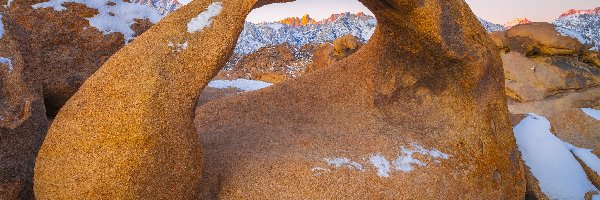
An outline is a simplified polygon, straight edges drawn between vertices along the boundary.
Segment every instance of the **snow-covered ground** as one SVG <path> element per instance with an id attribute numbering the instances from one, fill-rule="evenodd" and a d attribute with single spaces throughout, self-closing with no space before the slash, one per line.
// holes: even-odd
<path id="1" fill-rule="evenodd" d="M 547 195 L 550 199 L 584 199 L 586 193 L 594 191 L 599 191 L 591 182 L 588 178 L 583 168 L 574 156 L 578 156 L 589 168 L 596 170 L 600 169 L 600 161 L 597 156 L 591 153 L 591 150 L 578 148 L 574 146 L 564 142 L 550 132 L 551 124 L 545 117 L 534 114 L 530 114 L 517 125 L 513 128 L 518 147 L 521 152 L 525 165 L 530 168 L 533 175 L 538 181 L 542 192 Z"/>
<path id="2" fill-rule="evenodd" d="M 270 83 L 259 81 L 243 79 L 237 79 L 235 80 L 214 80 L 210 82 L 209 81 L 208 87 L 220 89 L 235 88 L 245 91 L 252 91 L 262 89 L 271 86 L 272 84 Z"/>
<path id="3" fill-rule="evenodd" d="M 597 110 L 589 108 L 583 108 L 582 111 L 589 116 L 597 120 L 600 120 L 600 110 Z"/>
<path id="4" fill-rule="evenodd" d="M 67 8 L 63 6 L 64 3 L 68 3 L 70 2 L 83 4 L 90 8 L 98 10 L 98 14 L 90 18 L 87 18 L 91 26 L 96 28 L 105 34 L 120 33 L 124 35 L 126 42 L 128 42 L 134 39 L 135 32 L 131 27 L 135 22 L 136 19 L 148 19 L 150 22 L 155 23 L 159 22 L 164 16 L 160 12 L 153 8 L 145 5 L 143 5 L 121 1 L 103 0 L 51 0 L 46 2 L 36 4 L 32 6 L 35 9 L 52 8 L 56 11 L 65 11 Z"/>

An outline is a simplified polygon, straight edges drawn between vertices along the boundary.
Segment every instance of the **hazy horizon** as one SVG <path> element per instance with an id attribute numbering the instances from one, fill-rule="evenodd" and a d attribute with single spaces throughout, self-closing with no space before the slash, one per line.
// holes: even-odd
<path id="1" fill-rule="evenodd" d="M 504 24 L 517 18 L 527 18 L 533 21 L 541 21 L 550 22 L 557 18 L 563 13 L 570 9 L 591 9 L 600 6 L 600 0 L 529 0 L 525 1 L 509 0 L 500 1 L 494 0 L 466 0 L 475 14 L 480 17 L 491 22 L 499 24 Z M 318 21 L 326 18 L 333 14 L 348 12 L 354 13 L 361 12 L 372 15 L 373 13 L 356 0 L 298 0 L 288 3 L 272 4 L 253 10 L 246 20 L 254 23 L 265 22 L 270 22 L 282 19 L 288 17 L 300 17 L 305 14 L 309 14 L 313 18 Z M 544 5 L 543 9 L 538 5 Z"/>

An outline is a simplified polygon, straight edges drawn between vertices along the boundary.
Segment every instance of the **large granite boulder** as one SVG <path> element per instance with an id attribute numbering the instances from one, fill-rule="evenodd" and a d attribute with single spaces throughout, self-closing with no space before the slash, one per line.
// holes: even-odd
<path id="1" fill-rule="evenodd" d="M 40 87 L 32 77 L 28 76 L 30 68 L 26 68 L 15 41 L 11 39 L 12 31 L 9 25 L 13 22 L 11 14 L 0 12 L 1 23 L 0 40 L 0 199 L 6 200 L 33 199 L 33 171 L 35 158 L 45 136 L 48 126 Z"/>
<path id="2" fill-rule="evenodd" d="M 327 43 L 322 44 L 319 48 L 316 49 L 314 53 L 312 58 L 313 62 L 307 66 L 306 72 L 308 73 L 313 72 L 326 67 L 351 55 L 360 49 L 364 44 L 355 36 L 348 34 L 334 40 L 333 44 Z"/>
<path id="3" fill-rule="evenodd" d="M 337 198 L 354 199 L 435 199 L 439 198 L 460 199 L 524 199 L 525 183 L 519 154 L 516 150 L 504 98 L 504 79 L 500 58 L 493 43 L 463 1 L 391 1 L 363 0 L 364 5 L 371 9 L 378 18 L 378 27 L 372 39 L 355 54 L 319 71 L 262 90 L 208 102 L 197 110 L 197 126 L 205 145 L 205 165 L 200 198 L 317 199 Z"/>
<path id="4" fill-rule="evenodd" d="M 232 53 L 246 17 L 257 1 L 225 0 L 221 2 L 206 0 L 196 0 L 173 13 L 115 54 L 83 84 L 79 91 L 66 103 L 53 122 L 36 161 L 35 172 L 35 194 L 38 199 L 78 199 L 83 195 L 87 198 L 126 199 L 193 199 L 199 190 L 203 166 L 203 155 L 202 144 L 194 126 L 194 109 L 200 92 L 225 63 Z"/>
<path id="5" fill-rule="evenodd" d="M 561 34 L 553 24 L 542 22 L 534 22 L 536 23 L 521 24 L 513 27 L 506 31 L 510 44 L 511 50 L 517 51 L 525 54 L 529 56 L 544 55 L 578 55 L 583 46 L 577 39 Z"/>
<path id="6" fill-rule="evenodd" d="M 355 54 L 329 68 L 256 92 L 210 102 L 197 111 L 197 126 L 206 147 L 204 152 L 193 123 L 193 109 L 201 90 L 220 69 L 232 53 L 247 14 L 254 8 L 271 3 L 285 1 L 227 0 L 220 2 L 197 0 L 170 15 L 112 57 L 88 80 L 59 113 L 48 134 L 36 163 L 35 184 L 36 197 L 43 199 L 68 199 L 80 197 L 122 199 L 192 199 L 199 192 L 199 197 L 278 199 L 286 198 L 390 198 L 523 199 L 525 188 L 522 167 L 511 130 L 504 94 L 504 78 L 498 53 L 479 22 L 463 0 L 428 0 L 420 1 L 388 0 L 361 0 L 378 18 L 378 28 L 370 42 Z"/>
<path id="7" fill-rule="evenodd" d="M 532 58 L 515 51 L 502 55 L 502 60 L 504 64 L 507 92 L 512 99 L 519 102 L 526 102 L 537 101 L 562 94 L 594 87 L 600 85 L 600 68 L 595 67 L 586 63 L 579 61 L 577 57 L 559 56 L 544 56 Z"/>

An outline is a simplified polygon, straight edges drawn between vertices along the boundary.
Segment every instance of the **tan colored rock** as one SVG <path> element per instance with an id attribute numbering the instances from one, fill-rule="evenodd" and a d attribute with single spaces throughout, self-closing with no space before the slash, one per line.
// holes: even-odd
<path id="1" fill-rule="evenodd" d="M 90 25 L 87 19 L 99 13 L 94 9 L 89 8 L 82 4 L 72 3 L 65 3 L 66 10 L 58 12 L 50 8 L 33 9 L 32 5 L 48 1 L 49 0 L 19 0 L 12 1 L 10 9 L 14 22 L 14 26 L 19 28 L 13 33 L 14 39 L 19 45 L 24 61 L 31 70 L 37 82 L 41 83 L 49 116 L 53 117 L 71 96 L 76 92 L 86 79 L 91 76 L 106 60 L 126 44 L 123 34 L 117 33 L 105 35 Z M 139 20 L 132 27 L 138 36 L 152 24 L 146 20 Z"/>
<path id="2" fill-rule="evenodd" d="M 252 53 L 244 55 L 234 55 L 229 61 L 232 65 L 228 69 L 220 71 L 216 78 L 221 79 L 243 79 L 258 80 L 273 83 L 278 83 L 303 75 L 306 70 L 306 65 L 311 62 L 310 59 L 310 55 L 316 48 L 317 44 L 310 44 L 300 47 L 296 47 L 286 43 L 278 45 L 270 46 L 261 48 Z"/>
<path id="3" fill-rule="evenodd" d="M 46 118 L 41 89 L 31 77 L 27 75 L 29 68 L 26 68 L 16 44 L 11 37 L 13 29 L 8 26 L 12 23 L 12 16 L 7 13 L 3 13 L 2 22 L 6 30 L 3 35 L 0 35 L 0 199 L 5 200 L 10 200 L 33 199 L 33 171 L 35 158 L 48 128 L 48 122 Z"/>
<path id="4" fill-rule="evenodd" d="M 599 174 L 587 165 L 580 159 L 576 157 L 577 161 L 580 163 L 588 177 L 588 178 L 596 188 L 600 187 L 600 174 Z"/>
<path id="5" fill-rule="evenodd" d="M 223 0 L 223 12 L 213 19 L 212 26 L 199 33 L 186 34 L 186 23 L 207 7 L 212 1 L 196 0 L 172 14 L 109 59 L 81 88 L 67 103 L 55 120 L 37 159 L 35 175 L 35 190 L 37 199 L 69 199 L 81 197 L 119 199 L 192 199 L 199 190 L 200 197 L 277 199 L 286 198 L 403 198 L 522 199 L 525 190 L 522 167 L 512 134 L 504 97 L 502 69 L 497 51 L 476 18 L 462 0 L 386 1 L 362 0 L 378 17 L 378 31 L 363 51 L 315 74 L 284 82 L 268 89 L 210 102 L 198 111 L 198 126 L 206 145 L 205 164 L 202 168 L 202 146 L 192 124 L 193 109 L 200 91 L 225 63 L 233 50 L 247 14 L 255 7 L 276 1 L 245 1 Z M 401 155 L 400 146 L 420 150 L 416 144 L 431 150 L 428 155 L 413 155 L 428 165 L 409 165 L 415 169 L 409 173 L 370 164 L 391 162 Z M 340 156 L 361 162 L 364 170 L 353 163 L 348 167 L 328 166 L 324 159 Z M 190 43 L 186 51 L 175 51 L 167 46 L 167 42 Z"/>
<path id="6" fill-rule="evenodd" d="M 502 59 L 504 67 L 507 91 L 507 96 L 516 101 L 527 102 L 540 100 L 577 90 L 580 90 L 600 85 L 600 69 L 579 61 L 576 57 L 564 57 L 560 56 L 552 57 L 543 57 L 529 58 L 515 51 L 502 55 Z"/>
<path id="7" fill-rule="evenodd" d="M 355 54 L 320 71 L 278 84 L 265 89 L 216 100 L 201 106 L 197 111 L 197 126 L 206 148 L 205 169 L 200 199 L 222 198 L 227 199 L 325 199 L 330 198 L 353 199 L 404 199 L 408 197 L 418 199 L 524 199 L 525 181 L 504 101 L 504 80 L 500 58 L 493 43 L 463 1 L 404 1 L 394 0 L 386 1 L 362 0 L 364 4 L 378 17 L 378 29 L 370 42 Z M 413 171 L 406 173 L 393 168 L 393 161 L 402 156 L 401 147 L 411 148 L 411 144 L 417 144 L 429 149 L 433 148 L 450 155 L 449 159 L 435 160 L 425 155 L 414 155 L 427 164 L 424 168 L 413 165 Z M 390 163 L 390 172 L 379 165 L 373 165 L 372 158 L 375 163 Z M 329 166 L 327 158 L 334 163 Z"/>
<path id="8" fill-rule="evenodd" d="M 506 31 L 498 31 L 490 33 L 490 36 L 498 48 L 499 49 L 504 52 L 507 53 L 510 51 L 510 43 Z"/>
<path id="9" fill-rule="evenodd" d="M 586 62 L 594 65 L 595 66 L 600 68 L 600 53 L 597 51 L 596 51 L 587 50 L 582 52 L 582 58 L 583 62 Z"/>
<path id="10" fill-rule="evenodd" d="M 223 0 L 220 4 L 209 0 L 196 0 L 169 15 L 156 25 L 114 55 L 82 85 L 80 89 L 65 105 L 55 119 L 37 158 L 35 169 L 35 193 L 37 199 L 75 199 L 83 197 L 94 199 L 194 199 L 199 189 L 203 167 L 203 155 L 202 144 L 193 123 L 194 111 L 200 92 L 225 63 L 233 51 L 238 37 L 243 27 L 245 17 L 254 6 L 255 1 Z M 222 4 L 222 11 L 212 19 L 211 25 L 197 32 L 189 33 L 187 23 L 206 10 L 209 5 L 218 8 Z M 187 42 L 188 48 L 183 50 L 169 47 L 169 43 L 182 44 Z"/>
<path id="11" fill-rule="evenodd" d="M 313 72 L 326 67 L 351 55 L 360 49 L 364 44 L 355 36 L 349 34 L 336 39 L 333 42 L 333 44 L 327 43 L 322 44 L 315 52 L 313 55 L 313 63 L 307 67 L 307 73 Z"/>
<path id="12" fill-rule="evenodd" d="M 593 152 L 595 155 L 600 157 L 600 149 L 595 149 Z"/>
<path id="13" fill-rule="evenodd" d="M 323 43 L 313 54 L 313 55 L 312 59 L 313 63 L 307 66 L 306 74 L 307 73 L 314 72 L 330 65 L 337 61 L 334 57 L 333 59 L 333 54 L 335 50 L 333 44 L 327 43 Z"/>
<path id="14" fill-rule="evenodd" d="M 512 27 L 512 28 L 506 31 L 510 42 L 511 50 L 517 51 L 525 54 L 529 56 L 544 55 L 578 55 L 582 47 L 581 43 L 577 39 L 561 35 L 552 24 L 544 22 L 535 22 Z"/>
<path id="15" fill-rule="evenodd" d="M 335 50 L 334 53 L 334 57 L 335 57 L 339 60 L 340 60 L 347 57 L 357 51 L 362 45 L 362 44 L 357 37 L 350 34 L 348 34 L 334 40 L 333 45 Z"/>

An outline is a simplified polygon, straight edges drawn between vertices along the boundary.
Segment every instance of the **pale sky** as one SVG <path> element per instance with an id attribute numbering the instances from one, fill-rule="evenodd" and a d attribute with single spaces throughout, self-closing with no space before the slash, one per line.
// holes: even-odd
<path id="1" fill-rule="evenodd" d="M 503 24 L 519 17 L 526 17 L 533 21 L 552 21 L 569 9 L 588 9 L 600 7 L 600 0 L 466 0 L 476 15 L 494 23 Z M 348 12 L 355 13 L 361 11 L 370 14 L 372 13 L 357 0 L 299 0 L 289 3 L 268 5 L 255 10 L 248 16 L 247 20 L 251 22 L 275 21 L 287 17 L 295 16 L 300 17 L 306 13 L 318 21 L 336 13 Z"/>

